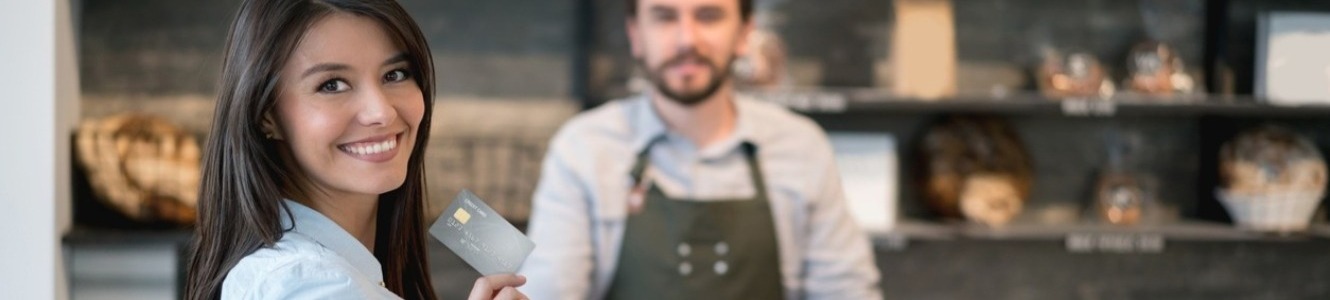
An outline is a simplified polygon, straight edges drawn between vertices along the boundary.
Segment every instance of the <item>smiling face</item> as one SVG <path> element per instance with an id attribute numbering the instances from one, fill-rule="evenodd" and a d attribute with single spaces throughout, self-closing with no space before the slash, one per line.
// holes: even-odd
<path id="1" fill-rule="evenodd" d="M 404 50 L 380 23 L 368 18 L 344 13 L 334 13 L 314 23 L 279 72 L 278 95 L 275 106 L 270 113 L 278 141 L 283 143 L 295 159 L 297 167 L 307 180 L 301 190 L 329 195 L 333 198 L 358 197 L 374 197 L 400 187 L 406 178 L 409 160 L 425 110 L 425 100 Z"/>
<path id="2" fill-rule="evenodd" d="M 730 67 L 734 58 L 745 51 L 747 34 L 751 31 L 751 24 L 742 17 L 739 1 L 729 0 L 639 0 L 636 17 L 629 19 L 627 24 L 633 54 L 659 93 L 677 102 L 691 105 L 707 99 L 728 83 Z"/>

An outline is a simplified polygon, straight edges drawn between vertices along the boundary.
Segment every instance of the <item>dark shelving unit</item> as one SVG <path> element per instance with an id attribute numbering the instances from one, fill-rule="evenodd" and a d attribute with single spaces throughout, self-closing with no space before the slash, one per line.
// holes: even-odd
<path id="1" fill-rule="evenodd" d="M 1050 98 L 1035 94 L 1024 94 L 997 96 L 961 96 L 939 99 L 922 99 L 892 95 L 889 91 L 870 89 L 835 89 L 810 88 L 773 91 L 745 91 L 745 95 L 761 100 L 780 104 L 799 112 L 819 117 L 834 117 L 838 115 L 881 115 L 885 116 L 931 114 L 984 114 L 1085 117 L 1148 116 L 1172 117 L 1205 116 L 1280 118 L 1313 118 L 1330 116 L 1330 105 L 1282 105 L 1251 97 L 1193 96 L 1166 98 L 1126 95 L 1104 98 Z"/>

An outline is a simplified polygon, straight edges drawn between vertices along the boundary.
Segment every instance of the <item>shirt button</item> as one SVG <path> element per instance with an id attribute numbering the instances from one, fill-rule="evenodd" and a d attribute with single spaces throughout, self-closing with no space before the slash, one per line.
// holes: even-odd
<path id="1" fill-rule="evenodd" d="M 724 261 L 719 261 L 714 264 L 714 271 L 719 275 L 723 275 L 727 273 L 728 269 L 728 264 Z"/>
<path id="2" fill-rule="evenodd" d="M 378 285 L 382 287 L 386 287 L 385 283 L 383 281 L 379 281 L 381 282 L 378 282 Z"/>
<path id="3" fill-rule="evenodd" d="M 685 257 L 689 256 L 691 252 L 691 246 L 686 243 L 680 243 L 677 247 L 677 252 L 680 256 Z"/>
<path id="4" fill-rule="evenodd" d="M 685 276 L 689 275 L 691 273 L 692 269 L 692 265 L 688 262 L 683 262 L 679 265 L 678 270 L 680 274 L 680 275 Z"/>
<path id="5" fill-rule="evenodd" d="M 715 244 L 714 249 L 716 254 L 721 255 L 726 255 L 728 252 L 729 248 L 727 243 L 723 242 L 718 242 L 720 243 Z"/>

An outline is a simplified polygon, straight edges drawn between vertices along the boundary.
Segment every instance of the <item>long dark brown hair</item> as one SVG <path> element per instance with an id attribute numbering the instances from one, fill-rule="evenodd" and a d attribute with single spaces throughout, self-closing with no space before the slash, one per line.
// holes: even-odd
<path id="1" fill-rule="evenodd" d="M 204 154 L 197 227 L 192 243 L 184 294 L 186 299 L 219 299 L 222 284 L 227 274 L 243 257 L 278 241 L 286 230 L 281 225 L 281 217 L 289 212 L 282 199 L 300 192 L 288 190 L 307 177 L 294 166 L 282 144 L 265 138 L 260 122 L 274 105 L 280 83 L 278 72 L 286 63 L 306 31 L 317 21 L 333 13 L 349 13 L 378 20 L 406 53 L 414 76 L 424 96 L 425 109 L 410 157 L 406 179 L 401 187 L 379 196 L 374 254 L 382 266 L 386 288 L 406 299 L 433 299 L 435 295 L 430 283 L 424 246 L 424 201 L 425 197 L 424 150 L 428 142 L 435 86 L 432 59 L 425 39 L 416 24 L 402 7 L 390 0 L 247 0 L 242 3 L 229 31 L 214 118 Z"/>

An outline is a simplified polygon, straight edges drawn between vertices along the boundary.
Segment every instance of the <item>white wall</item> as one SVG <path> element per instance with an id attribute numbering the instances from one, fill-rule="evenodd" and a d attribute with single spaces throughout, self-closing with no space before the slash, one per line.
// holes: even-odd
<path id="1" fill-rule="evenodd" d="M 0 138 L 8 144 L 0 148 L 0 281 L 0 288 L 5 299 L 62 299 L 67 297 L 59 240 L 62 231 L 68 227 L 68 135 L 78 115 L 77 99 L 78 91 L 71 20 L 69 13 L 69 0 L 44 1 L 0 0 L 0 67 Z"/>

